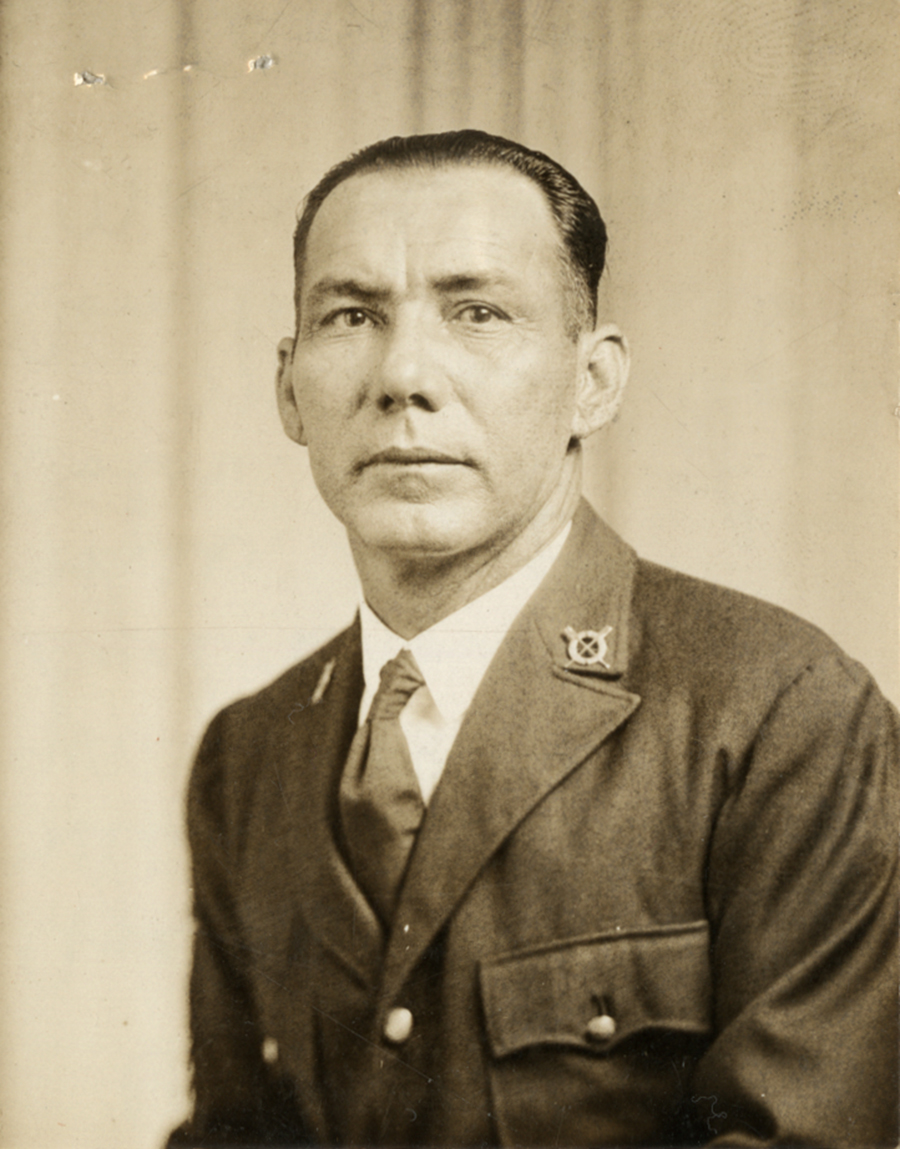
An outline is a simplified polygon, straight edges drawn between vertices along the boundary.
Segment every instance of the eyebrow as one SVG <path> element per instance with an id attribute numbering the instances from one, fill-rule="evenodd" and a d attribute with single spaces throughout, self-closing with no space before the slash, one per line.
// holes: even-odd
<path id="1" fill-rule="evenodd" d="M 313 285 L 308 294 L 307 299 L 310 304 L 320 303 L 328 299 L 341 298 L 348 298 L 367 303 L 381 303 L 389 299 L 392 293 L 389 289 L 372 287 L 351 278 L 342 279 L 326 277 Z"/>
<path id="2" fill-rule="evenodd" d="M 483 273 L 472 272 L 451 274 L 439 277 L 432 281 L 432 286 L 439 292 L 449 294 L 472 291 L 477 291 L 489 288 L 510 286 L 510 282 L 505 275 L 494 273 Z"/>

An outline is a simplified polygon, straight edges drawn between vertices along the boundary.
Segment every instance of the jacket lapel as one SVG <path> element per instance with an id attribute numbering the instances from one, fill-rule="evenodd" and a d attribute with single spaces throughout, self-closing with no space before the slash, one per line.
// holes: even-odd
<path id="1" fill-rule="evenodd" d="M 318 685 L 302 717 L 292 752 L 295 765 L 286 771 L 285 795 L 291 826 L 291 874 L 285 876 L 287 888 L 300 899 L 307 924 L 320 940 L 365 986 L 376 983 L 380 974 L 385 938 L 376 914 L 358 886 L 340 850 L 336 795 L 349 746 L 357 726 L 357 714 L 362 687 L 361 643 L 358 621 L 331 646 L 329 660 L 323 659 Z"/>
<path id="2" fill-rule="evenodd" d="M 582 503 L 565 547 L 552 571 L 514 624 L 490 666 L 466 716 L 424 820 L 403 889 L 386 958 L 383 998 L 391 999 L 484 865 L 531 810 L 634 711 L 641 700 L 618 684 L 627 661 L 629 612 L 635 563 L 634 553 Z M 609 629 L 603 663 L 582 666 L 568 657 L 567 626 L 576 631 Z"/>

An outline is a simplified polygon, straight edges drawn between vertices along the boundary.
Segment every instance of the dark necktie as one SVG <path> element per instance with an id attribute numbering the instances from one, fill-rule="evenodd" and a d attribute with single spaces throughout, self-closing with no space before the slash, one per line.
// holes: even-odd
<path id="1" fill-rule="evenodd" d="M 381 669 L 380 683 L 366 720 L 354 737 L 341 781 L 340 796 L 340 813 L 351 864 L 356 878 L 387 926 L 392 920 L 398 893 L 425 808 L 405 736 L 400 725 L 400 714 L 411 696 L 424 682 L 411 651 L 404 649 Z"/>

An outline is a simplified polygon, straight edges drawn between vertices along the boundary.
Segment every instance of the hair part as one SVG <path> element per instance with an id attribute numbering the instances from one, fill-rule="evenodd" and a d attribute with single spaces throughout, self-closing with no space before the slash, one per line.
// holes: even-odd
<path id="1" fill-rule="evenodd" d="M 559 236 L 563 286 L 567 304 L 570 337 L 595 326 L 597 319 L 597 290 L 605 262 L 607 235 L 605 225 L 595 202 L 568 171 L 546 155 L 510 140 L 472 129 L 431 134 L 391 138 L 369 145 L 332 167 L 305 198 L 294 235 L 295 311 L 299 325 L 301 290 L 309 231 L 324 200 L 342 183 L 356 175 L 395 170 L 484 165 L 503 167 L 519 172 L 540 188 L 553 216 Z"/>

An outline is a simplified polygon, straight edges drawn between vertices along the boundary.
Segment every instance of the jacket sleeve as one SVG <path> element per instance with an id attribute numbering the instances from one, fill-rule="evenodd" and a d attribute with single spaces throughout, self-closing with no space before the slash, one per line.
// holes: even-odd
<path id="1" fill-rule="evenodd" d="M 898 717 L 860 666 L 830 655 L 805 669 L 777 699 L 744 762 L 737 764 L 710 843 L 707 894 L 711 924 L 716 1038 L 698 1065 L 690 1099 L 701 1131 L 715 1145 L 895 1146 L 897 1142 L 897 955 Z"/>
<path id="2" fill-rule="evenodd" d="M 193 1109 L 192 1117 L 169 1137 L 169 1148 L 233 1145 L 249 1147 L 307 1144 L 288 1084 L 271 1070 L 263 1055 L 263 1041 L 247 973 L 252 956 L 243 942 L 235 902 L 240 849 L 239 814 L 247 800 L 241 776 L 230 782 L 227 711 L 213 721 L 203 740 L 192 773 L 188 794 L 188 831 L 192 860 L 195 930 L 190 988 L 190 1008 Z"/>

